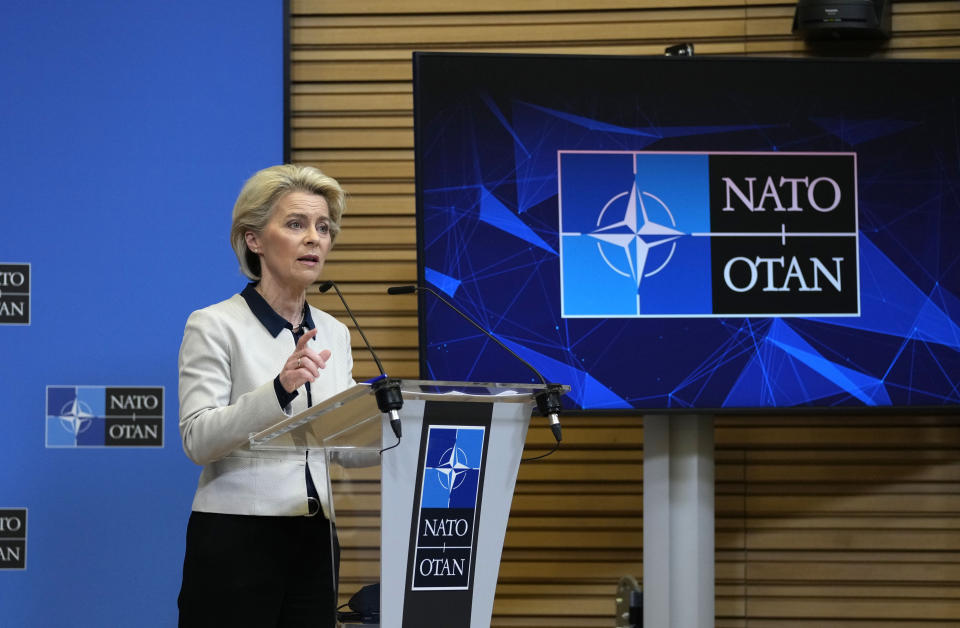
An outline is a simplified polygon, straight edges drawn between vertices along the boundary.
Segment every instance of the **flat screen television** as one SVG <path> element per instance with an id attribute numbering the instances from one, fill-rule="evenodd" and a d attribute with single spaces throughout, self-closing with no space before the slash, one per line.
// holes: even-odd
<path id="1" fill-rule="evenodd" d="M 956 411 L 960 406 L 960 80 L 960 63 L 950 61 L 566 56 L 418 53 L 414 57 L 415 142 L 419 280 L 449 299 L 550 380 L 573 387 L 563 401 L 569 409 L 590 411 L 705 412 L 914 409 Z M 431 380 L 539 382 L 531 371 L 429 293 L 420 292 L 420 375 Z"/>

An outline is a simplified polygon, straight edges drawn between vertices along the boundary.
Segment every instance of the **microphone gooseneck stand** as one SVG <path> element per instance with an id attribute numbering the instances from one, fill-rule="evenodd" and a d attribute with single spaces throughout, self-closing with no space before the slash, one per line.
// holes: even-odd
<path id="1" fill-rule="evenodd" d="M 545 389 L 535 396 L 538 409 L 543 416 L 547 417 L 556 442 L 554 450 L 544 455 L 548 455 L 555 451 L 562 439 L 562 431 L 559 416 L 561 409 L 560 397 L 563 387 L 559 384 L 547 382 L 546 378 L 534 367 L 508 347 L 491 333 L 454 305 L 439 293 L 428 286 L 416 285 L 388 287 L 388 295 L 407 294 L 423 291 L 431 294 L 483 333 L 533 372 L 542 382 Z M 534 458 L 525 461 L 538 459 Z"/>
<path id="2" fill-rule="evenodd" d="M 338 287 L 331 279 L 321 284 L 318 289 L 321 294 L 327 292 L 330 288 L 334 288 L 376 364 L 381 376 L 371 384 L 381 413 L 388 415 L 391 428 L 398 440 L 402 437 L 402 426 L 398 411 L 402 408 L 403 402 L 401 388 L 399 379 L 388 377 L 383 368 L 382 364 L 369 342 Z"/>

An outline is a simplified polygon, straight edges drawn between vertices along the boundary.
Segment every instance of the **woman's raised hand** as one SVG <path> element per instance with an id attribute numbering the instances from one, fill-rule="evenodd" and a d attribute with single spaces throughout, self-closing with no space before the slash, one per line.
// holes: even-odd
<path id="1" fill-rule="evenodd" d="M 329 350 L 323 350 L 318 353 L 308 347 L 307 342 L 316 336 L 318 329 L 314 328 L 304 333 L 298 341 L 295 350 L 287 360 L 279 375 L 279 380 L 284 389 L 290 394 L 307 382 L 314 382 L 319 375 L 319 370 L 324 368 L 331 354 Z"/>

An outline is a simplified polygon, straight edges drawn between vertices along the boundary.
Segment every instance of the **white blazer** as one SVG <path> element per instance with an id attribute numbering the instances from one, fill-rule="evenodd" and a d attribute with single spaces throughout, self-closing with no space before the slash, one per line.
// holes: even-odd
<path id="1" fill-rule="evenodd" d="M 193 510 L 229 514 L 277 516 L 303 515 L 308 513 L 305 465 L 309 468 L 325 512 L 329 518 L 326 469 L 322 455 L 307 456 L 297 452 L 251 451 L 248 436 L 307 408 L 306 387 L 282 410 L 273 383 L 296 344 L 290 329 L 278 329 L 275 337 L 258 318 L 240 293 L 229 299 L 192 313 L 186 324 L 179 356 L 180 431 L 186 455 L 203 467 L 193 503 Z M 311 306 L 310 313 L 319 333 L 307 345 L 316 352 L 329 348 L 331 356 L 310 389 L 314 405 L 354 384 L 349 329 L 328 314 Z"/>

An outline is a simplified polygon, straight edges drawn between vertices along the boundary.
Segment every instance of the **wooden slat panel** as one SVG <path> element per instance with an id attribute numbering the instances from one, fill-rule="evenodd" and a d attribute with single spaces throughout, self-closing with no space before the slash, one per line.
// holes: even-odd
<path id="1" fill-rule="evenodd" d="M 508 15 L 512 12 L 581 11 L 596 11 L 656 7 L 662 7 L 664 3 L 658 0 L 526 0 L 519 2 L 508 0 L 489 0 L 482 3 L 474 2 L 453 3 L 441 0 L 410 0 L 400 3 L 393 0 L 291 0 L 291 13 L 295 15 L 381 15 L 426 14 L 442 15 L 452 13 L 473 13 L 486 12 Z M 728 4 L 727 0 L 671 0 L 670 5 L 676 7 L 723 6 Z"/>
<path id="2" fill-rule="evenodd" d="M 794 581 L 809 582 L 861 582 L 870 581 L 906 583 L 911 582 L 960 582 L 960 566 L 955 562 L 946 564 L 886 562 L 879 561 L 839 562 L 804 561 L 801 557 L 793 560 L 779 562 L 756 560 L 751 563 L 751 577 L 759 581 L 784 582 Z"/>
<path id="3" fill-rule="evenodd" d="M 806 598 L 799 596 L 768 597 L 750 596 L 749 601 L 751 616 L 772 618 L 781 617 L 814 618 L 829 620 L 836 618 L 849 619 L 887 620 L 891 619 L 906 620 L 915 620 L 919 617 L 932 620 L 954 620 L 960 616 L 960 602 L 941 600 L 931 603 L 920 600 L 899 600 L 879 597 L 841 600 L 824 598 Z"/>
<path id="4" fill-rule="evenodd" d="M 367 261 L 360 261 L 356 259 L 339 262 L 331 260 L 326 263 L 324 272 L 327 276 L 345 282 L 389 281 L 401 284 L 412 283 L 416 282 L 417 272 L 415 261 L 403 262 L 391 262 L 380 259 L 378 255 L 371 255 Z"/>
<path id="5" fill-rule="evenodd" d="M 854 529 L 868 527 L 875 530 L 880 529 L 934 529 L 943 530 L 960 529 L 960 516 L 932 516 L 921 513 L 901 513 L 896 515 L 840 516 L 803 517 L 803 527 L 808 530 L 819 529 Z M 753 516 L 747 524 L 750 530 L 795 528 L 797 523 L 788 519 Z M 737 522 L 734 518 L 730 522 Z"/>
<path id="6" fill-rule="evenodd" d="M 356 194 L 357 186 L 346 182 L 348 196 L 347 205 L 349 214 L 354 215 L 360 214 L 367 215 L 415 215 L 415 203 L 413 195 L 375 194 Z"/>
<path id="7" fill-rule="evenodd" d="M 403 195 L 408 198 L 412 198 L 415 192 L 413 180 L 401 182 L 394 181 L 389 179 L 384 180 L 380 179 L 373 179 L 362 181 L 354 182 L 350 185 L 348 203 L 358 196 L 374 196 L 384 198 L 391 198 L 397 195 Z"/>
<path id="8" fill-rule="evenodd" d="M 415 247 L 416 243 L 414 230 L 407 227 L 392 228 L 387 226 L 379 228 L 345 229 L 338 238 L 336 246 L 339 250 L 345 247 L 353 247 L 360 248 L 375 245 L 390 245 Z"/>
<path id="9" fill-rule="evenodd" d="M 342 111 L 365 112 L 379 112 L 412 111 L 413 104 L 412 93 L 395 92 L 371 93 L 357 91 L 352 93 L 336 93 L 324 94 L 308 93 L 291 95 L 291 107 L 297 111 L 306 112 L 335 112 Z"/>
<path id="10" fill-rule="evenodd" d="M 406 58 L 388 61 L 380 60 L 354 60 L 323 62 L 300 61 L 295 64 L 291 73 L 291 80 L 296 81 L 336 82 L 369 81 L 402 81 L 411 79 L 411 67 L 410 60 Z"/>
<path id="11" fill-rule="evenodd" d="M 398 115 L 339 115 L 335 116 L 300 116 L 291 118 L 290 128 L 295 130 L 306 129 L 340 129 L 347 128 L 355 130 L 373 127 L 382 128 L 389 128 L 412 129 L 412 121 L 408 116 Z M 348 147 L 352 150 L 359 147 Z M 402 154 L 409 154 L 409 150 Z M 379 151 L 382 147 L 376 147 Z"/>
<path id="12" fill-rule="evenodd" d="M 417 307 L 415 298 L 410 295 L 388 295 L 384 290 L 372 293 L 360 293 L 353 291 L 354 286 L 349 290 L 340 287 L 354 312 L 364 312 L 364 315 L 373 315 L 382 313 L 416 315 Z M 345 310 L 335 294 L 328 295 L 311 295 L 309 299 L 311 303 L 340 318 L 348 318 Z"/>
<path id="13" fill-rule="evenodd" d="M 627 42 L 613 41 L 523 43 L 515 42 L 496 45 L 494 51 L 498 53 L 541 54 L 567 54 L 588 55 L 595 54 L 618 55 L 663 55 L 665 45 L 662 40 L 632 40 Z M 296 56 L 304 61 L 402 61 L 410 64 L 413 48 L 399 48 L 379 47 L 374 49 L 338 48 L 310 48 L 298 50 Z M 744 52 L 743 38 L 731 40 L 697 39 L 697 54 L 735 54 Z M 425 45 L 416 45 L 417 51 L 470 52 L 492 52 L 485 47 L 477 44 L 469 45 L 454 44 L 445 46 Z M 325 76 L 316 82 L 326 85 L 338 84 L 324 81 Z M 294 84 L 294 92 L 304 86 Z M 352 81 L 358 81 L 358 77 L 352 77 Z"/>
<path id="14" fill-rule="evenodd" d="M 796 0 L 636 0 L 498 0 L 452 3 L 435 0 L 292 0 L 291 123 L 292 160 L 316 165 L 341 181 L 349 194 L 343 233 L 328 262 L 324 277 L 335 278 L 391 374 L 414 378 L 418 371 L 416 296 L 386 296 L 386 286 L 416 281 L 411 51 L 659 55 L 667 44 L 693 41 L 697 53 L 796 56 L 832 54 L 884 57 L 960 58 L 960 4 L 954 1 L 900 1 L 893 5 L 894 38 L 878 46 L 861 42 L 811 46 L 790 33 Z M 749 417 L 718 417 L 716 425 L 716 625 L 721 628 L 869 628 L 942 627 L 960 624 L 960 417 Z M 613 625 L 613 591 L 621 574 L 642 575 L 642 422 L 635 416 L 564 417 L 564 448 L 542 462 L 521 465 L 501 568 L 493 626 L 580 628 Z M 361 585 L 376 579 L 376 562 L 362 543 L 376 544 L 367 514 L 347 518 L 367 529 L 349 542 L 355 549 L 341 568 L 342 582 Z M 542 417 L 535 417 L 527 438 L 526 455 L 548 451 L 553 441 Z M 370 377 L 377 369 L 357 336 L 353 338 L 356 377 Z M 310 294 L 310 301 L 350 324 L 337 295 Z M 370 496 L 357 495 L 351 504 L 363 511 L 376 505 Z"/>
<path id="15" fill-rule="evenodd" d="M 293 141 L 299 147 L 308 149 L 321 147 L 330 148 L 377 148 L 384 147 L 390 149 L 413 149 L 413 129 L 390 129 L 368 128 L 359 130 L 319 129 L 298 130 L 293 133 Z"/>
<path id="16" fill-rule="evenodd" d="M 903 461 L 899 464 L 819 464 L 815 465 L 786 462 L 782 465 L 766 464 L 752 464 L 748 471 L 748 479 L 752 482 L 765 482 L 778 484 L 782 482 L 821 482 L 832 483 L 857 481 L 867 483 L 878 483 L 884 485 L 901 480 L 907 475 L 914 482 L 928 483 L 935 482 L 955 482 L 960 475 L 960 461 L 951 461 L 950 463 L 918 468 L 916 464 Z"/>
<path id="17" fill-rule="evenodd" d="M 573 25 L 590 29 L 593 25 L 628 24 L 647 22 L 664 22 L 677 23 L 688 21 L 727 19 L 742 20 L 744 8 L 718 5 L 710 7 L 706 6 L 688 7 L 681 10 L 665 7 L 611 11 L 564 12 L 560 11 L 511 14 L 482 12 L 437 14 L 321 16 L 298 16 L 292 28 L 308 29 L 326 28 L 343 32 L 351 28 L 380 28 L 387 32 L 391 29 L 401 29 L 408 30 L 420 28 L 437 29 L 444 27 L 523 27 L 535 32 L 545 32 L 556 26 Z M 413 33 L 392 41 L 403 44 L 413 37 L 420 44 L 428 41 Z M 565 43 L 577 41 L 577 38 L 560 37 L 558 41 Z M 311 43 L 322 46 L 329 40 L 317 39 Z M 526 40 L 504 38 L 512 45 Z M 487 38 L 479 40 L 487 44 L 500 40 Z M 375 35 L 368 42 L 377 42 L 380 38 Z"/>
<path id="18" fill-rule="evenodd" d="M 960 425 L 929 428 L 904 426 L 900 427 L 889 427 L 879 426 L 865 433 L 861 428 L 840 426 L 825 426 L 815 430 L 792 426 L 731 428 L 724 431 L 718 446 L 763 447 L 775 443 L 790 442 L 795 447 L 813 448 L 831 446 L 875 448 L 884 446 L 897 447 L 908 441 L 921 442 L 931 445 L 948 442 L 960 443 Z"/>
<path id="19" fill-rule="evenodd" d="M 315 27 L 295 25 L 291 33 L 293 46 L 323 46 L 346 45 L 360 37 L 374 45 L 432 46 L 465 45 L 475 42 L 483 42 L 487 45 L 521 41 L 536 43 L 564 41 L 584 42 L 607 41 L 631 41 L 636 39 L 683 40 L 699 38 L 743 37 L 744 33 L 743 21 L 733 16 L 731 11 L 719 10 L 711 17 L 705 11 L 691 21 L 641 21 L 629 22 L 619 21 L 569 24 L 563 23 L 551 24 L 549 28 L 533 29 L 527 24 L 453 25 L 448 24 L 405 27 L 391 25 L 359 25 L 333 29 L 318 23 Z"/>

